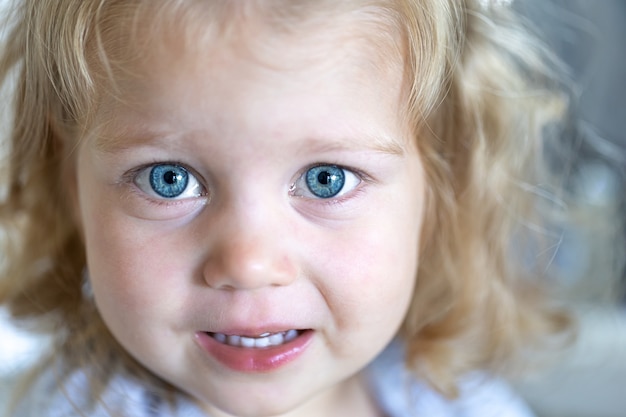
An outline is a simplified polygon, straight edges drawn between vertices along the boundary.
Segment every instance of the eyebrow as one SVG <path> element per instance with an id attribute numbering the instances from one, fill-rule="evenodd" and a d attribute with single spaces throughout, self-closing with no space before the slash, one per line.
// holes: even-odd
<path id="1" fill-rule="evenodd" d="M 333 152 L 357 150 L 368 150 L 390 155 L 401 156 L 406 152 L 405 146 L 402 146 L 402 141 L 398 139 L 394 139 L 385 137 L 366 135 L 366 145 L 360 141 L 347 139 L 336 140 L 322 140 L 314 139 L 306 142 L 303 149 L 308 152 L 329 153 Z"/>
<path id="2" fill-rule="evenodd" d="M 100 151 L 106 153 L 115 153 L 130 149 L 134 147 L 145 146 L 154 143 L 164 142 L 165 138 L 173 136 L 164 132 L 159 132 L 148 129 L 144 130 L 125 128 L 120 130 L 116 130 L 114 134 L 109 134 L 106 128 L 102 129 L 95 129 L 93 139 L 95 148 Z"/>

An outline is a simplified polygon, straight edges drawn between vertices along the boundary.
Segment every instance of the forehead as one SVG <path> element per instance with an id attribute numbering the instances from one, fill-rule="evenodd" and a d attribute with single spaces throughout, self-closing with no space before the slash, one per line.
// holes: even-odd
<path id="1" fill-rule="evenodd" d="M 353 61 L 355 66 L 384 73 L 397 72 L 402 63 L 403 37 L 393 11 L 382 6 L 358 1 L 291 1 L 278 0 L 256 1 L 163 1 L 140 1 L 135 7 L 126 5 L 120 10 L 108 10 L 113 19 L 103 19 L 99 31 L 100 41 L 96 47 L 101 81 L 115 82 L 120 79 L 141 79 L 155 64 L 168 65 L 190 61 L 191 57 L 217 58 L 217 53 L 227 51 L 274 70 L 300 69 L 305 66 L 333 65 L 329 54 Z"/>
<path id="2" fill-rule="evenodd" d="M 280 79 L 285 86 L 288 82 L 312 85 L 330 76 L 347 81 L 342 86 L 355 89 L 379 84 L 396 94 L 394 102 L 399 103 L 404 74 L 401 56 L 402 40 L 390 14 L 385 16 L 381 9 L 340 2 L 342 6 L 311 7 L 312 3 L 321 6 L 324 2 L 305 2 L 301 7 L 278 7 L 290 2 L 267 1 L 258 6 L 242 7 L 256 2 L 197 2 L 183 8 L 152 7 L 148 9 L 137 8 L 136 15 L 128 13 L 133 23 L 130 27 L 118 22 L 119 28 L 110 32 L 118 34 L 119 50 L 107 53 L 113 57 L 107 79 L 101 84 L 105 92 L 98 122 L 119 117 L 119 112 L 126 113 L 128 105 L 136 110 L 150 102 L 154 103 L 154 85 L 167 85 L 170 92 L 176 91 L 176 83 L 184 84 L 189 77 L 212 79 L 214 89 L 227 88 L 221 80 L 237 78 L 243 92 L 248 81 L 257 88 L 264 85 L 259 80 L 268 81 L 266 94 L 272 95 L 273 80 Z"/>

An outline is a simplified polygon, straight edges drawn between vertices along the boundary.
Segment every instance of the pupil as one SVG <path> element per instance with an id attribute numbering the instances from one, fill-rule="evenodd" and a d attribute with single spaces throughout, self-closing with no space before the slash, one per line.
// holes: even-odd
<path id="1" fill-rule="evenodd" d="M 318 179 L 319 183 L 324 184 L 322 185 L 327 185 L 331 182 L 332 176 L 331 174 L 326 171 L 327 172 L 322 172 L 318 175 Z"/>
<path id="2" fill-rule="evenodd" d="M 169 171 L 164 174 L 164 181 L 168 184 L 172 185 L 176 183 L 179 179 L 178 175 L 172 171 Z"/>

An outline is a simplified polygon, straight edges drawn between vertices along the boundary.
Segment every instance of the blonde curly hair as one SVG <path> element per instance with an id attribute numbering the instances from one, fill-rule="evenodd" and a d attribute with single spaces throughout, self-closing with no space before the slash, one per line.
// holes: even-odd
<path id="1" fill-rule="evenodd" d="M 530 346 L 536 346 L 547 336 L 566 327 L 567 318 L 542 297 L 542 277 L 530 272 L 513 253 L 513 242 L 531 234 L 532 228 L 523 225 L 539 222 L 533 211 L 537 178 L 544 169 L 543 150 L 548 124 L 560 118 L 567 103 L 555 77 L 551 58 L 504 4 L 473 0 L 382 0 L 335 2 L 278 1 L 246 3 L 245 7 L 260 8 L 286 31 L 320 11 L 342 9 L 366 10 L 394 39 L 403 58 L 407 88 L 405 107 L 424 166 L 428 185 L 428 203 L 413 301 L 400 333 L 407 345 L 407 364 L 442 393 L 454 396 L 458 375 L 479 368 L 503 371 Z M 57 336 L 57 353 L 65 356 L 70 369 L 92 364 L 102 388 L 118 365 L 153 378 L 128 356 L 107 331 L 90 299 L 81 290 L 86 255 L 71 203 L 68 171 L 73 169 L 72 153 L 96 108 L 101 87 L 115 88 L 113 69 L 124 65 L 123 45 L 133 33 L 133 22 L 139 15 L 153 18 L 152 30 L 183 20 L 198 31 L 204 23 L 193 14 L 202 2 L 178 0 L 25 0 L 14 3 L 8 21 L 11 28 L 0 57 L 0 80 L 6 88 L 14 83 L 13 117 L 8 143 L 8 158 L 2 168 L 2 187 L 6 190 L 0 203 L 3 263 L 0 273 L 0 303 L 8 306 L 16 319 L 30 319 Z M 227 13 L 234 3 L 215 1 L 215 13 Z"/>

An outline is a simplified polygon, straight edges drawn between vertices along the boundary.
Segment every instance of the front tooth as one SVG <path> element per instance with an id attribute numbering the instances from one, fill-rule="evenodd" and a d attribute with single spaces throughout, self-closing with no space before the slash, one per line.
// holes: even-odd
<path id="1" fill-rule="evenodd" d="M 241 346 L 249 348 L 255 346 L 255 340 L 254 338 L 246 337 L 241 337 L 240 340 Z"/>
<path id="2" fill-rule="evenodd" d="M 269 337 L 261 337 L 263 338 L 254 339 L 254 347 L 259 348 L 264 348 L 269 346 Z"/>

